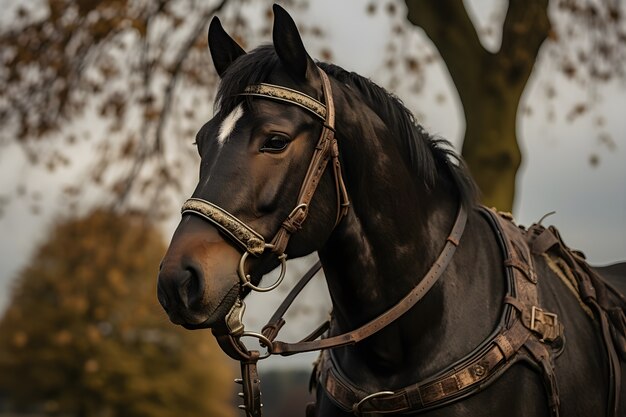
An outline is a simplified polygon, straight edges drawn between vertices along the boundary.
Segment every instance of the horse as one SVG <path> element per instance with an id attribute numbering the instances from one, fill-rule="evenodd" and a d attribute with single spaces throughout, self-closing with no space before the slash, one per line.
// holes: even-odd
<path id="1" fill-rule="evenodd" d="M 515 225 L 509 216 L 483 208 L 477 201 L 477 189 L 461 158 L 455 154 L 446 140 L 427 134 L 399 99 L 364 77 L 328 63 L 316 62 L 308 55 L 294 20 L 283 8 L 274 5 L 273 43 L 245 52 L 225 31 L 216 16 L 210 24 L 208 42 L 214 65 L 221 80 L 217 94 L 215 115 L 197 132 L 196 141 L 201 160 L 198 185 L 183 207 L 183 214 L 159 269 L 157 296 L 172 322 L 188 329 L 212 329 L 226 352 L 242 362 L 246 414 L 253 417 L 261 413 L 250 406 L 259 401 L 255 363 L 264 354 L 247 350 L 239 341 L 244 336 L 256 338 L 273 354 L 291 354 L 306 350 L 325 349 L 315 369 L 316 402 L 307 408 L 307 416 L 394 415 L 417 412 L 430 416 L 525 416 L 626 415 L 621 358 L 601 327 L 615 329 L 603 308 L 594 309 L 595 295 L 587 281 L 567 281 L 573 275 L 596 275 L 579 253 L 566 248 L 556 229 L 536 225 L 528 229 Z M 331 322 L 298 345 L 274 341 L 282 319 L 267 333 L 246 332 L 240 319 L 245 295 L 277 287 L 286 267 L 285 261 L 315 252 L 319 255 L 332 302 Z M 282 272 L 278 282 L 262 288 L 262 277 L 280 265 Z M 617 264 L 607 272 L 623 287 L 626 264 Z M 609 283 L 595 288 L 622 302 L 619 292 Z M 613 304 L 613 312 L 623 319 L 623 305 Z M 621 333 L 612 331 L 617 341 Z"/>

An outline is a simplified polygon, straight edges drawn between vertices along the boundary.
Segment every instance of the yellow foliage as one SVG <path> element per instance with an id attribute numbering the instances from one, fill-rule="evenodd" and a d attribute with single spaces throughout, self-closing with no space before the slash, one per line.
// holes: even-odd
<path id="1" fill-rule="evenodd" d="M 98 210 L 84 217 L 59 224 L 52 230 L 49 240 L 41 246 L 30 264 L 18 276 L 9 307 L 0 322 L 0 392 L 6 393 L 15 411 L 38 409 L 47 414 L 124 417 L 211 416 L 217 417 L 235 415 L 231 406 L 232 382 L 230 363 L 217 347 L 209 331 L 190 332 L 172 325 L 156 301 L 155 276 L 165 249 L 162 237 L 142 218 Z"/>

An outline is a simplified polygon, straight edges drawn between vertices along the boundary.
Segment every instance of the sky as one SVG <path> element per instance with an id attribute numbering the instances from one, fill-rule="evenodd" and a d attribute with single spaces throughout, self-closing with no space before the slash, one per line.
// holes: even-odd
<path id="1" fill-rule="evenodd" d="M 522 224 L 532 224 L 549 211 L 557 211 L 545 223 L 557 225 L 568 246 L 583 250 L 592 264 L 601 265 L 626 259 L 626 116 L 626 85 L 624 81 L 598 86 L 581 87 L 568 82 L 559 75 L 555 65 L 544 61 L 538 64 L 525 94 L 524 103 L 533 109 L 532 115 L 520 116 L 518 131 L 524 162 L 518 174 L 516 203 L 514 209 L 515 219 Z M 73 153 L 77 162 L 69 169 L 56 175 L 28 166 L 20 147 L 0 147 L 0 196 L 15 196 L 19 184 L 26 183 L 39 190 L 42 209 L 38 215 L 32 213 L 30 200 L 14 198 L 0 207 L 3 212 L 0 222 L 0 312 L 6 307 L 12 280 L 24 266 L 56 217 L 68 215 L 61 191 L 64 179 L 81 174 L 91 161 L 92 149 L 88 144 L 74 148 Z M 382 68 L 386 39 L 390 31 L 390 19 L 382 15 L 372 18 L 365 14 L 366 2 L 357 0 L 315 0 L 307 11 L 294 17 L 310 23 L 314 22 L 324 30 L 326 39 L 331 39 L 334 62 L 346 68 L 367 76 L 383 84 L 387 75 Z M 463 133 L 463 124 L 459 101 L 443 65 L 433 65 L 427 70 L 425 87 L 420 95 L 412 94 L 406 87 L 394 91 L 418 117 L 428 131 L 446 137 L 459 149 Z M 326 314 L 330 305 L 321 278 L 318 283 L 304 294 L 296 329 L 285 328 L 285 338 L 292 340 L 312 329 Z M 249 328 L 260 327 L 271 313 L 266 306 L 278 304 L 288 285 L 274 293 L 256 295 L 248 304 L 249 315 Z M 486 25 L 498 11 L 495 0 L 476 0 L 468 2 L 475 24 Z M 599 96 L 588 115 L 569 122 L 566 117 L 568 106 L 578 101 L 586 101 L 592 96 Z M 603 130 L 609 133 L 616 146 L 612 149 L 600 143 L 594 120 L 599 117 L 606 119 Z M 315 353 L 304 357 L 280 358 L 269 366 L 289 366 L 313 361 Z M 426 48 L 432 47 L 418 28 L 413 28 L 410 43 Z M 179 219 L 175 213 L 163 226 L 164 236 L 170 237 Z M 313 57 L 322 40 L 305 38 L 305 42 Z M 302 271 L 315 260 L 310 256 L 301 263 L 289 266 L 292 271 Z M 545 90 L 548 84 L 556 84 L 557 98 L 546 101 Z M 81 204 L 83 211 L 97 200 L 98 196 L 88 196 Z M 591 155 L 598 156 L 599 164 L 593 167 L 589 162 Z M 549 121 L 544 114 L 555 109 L 555 118 Z M 486 43 L 497 44 L 497 39 L 486 39 Z M 184 193 L 180 197 L 181 204 L 187 197 Z M 195 166 L 189 177 L 197 175 Z"/>

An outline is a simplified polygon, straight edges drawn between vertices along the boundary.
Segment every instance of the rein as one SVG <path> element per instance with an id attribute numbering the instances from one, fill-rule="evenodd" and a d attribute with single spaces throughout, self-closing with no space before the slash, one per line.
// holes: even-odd
<path id="1" fill-rule="evenodd" d="M 335 227 L 347 213 L 350 205 L 341 170 L 337 140 L 335 136 L 335 111 L 330 82 L 325 72 L 319 68 L 325 105 L 305 94 L 285 87 L 267 84 L 249 85 L 241 95 L 258 97 L 285 102 L 296 105 L 312 113 L 323 121 L 323 128 L 301 187 L 295 207 L 283 222 L 271 241 L 267 243 L 262 235 L 223 208 L 203 199 L 191 198 L 184 203 L 181 213 L 197 215 L 209 221 L 228 236 L 244 251 L 239 263 L 238 271 L 241 292 L 247 287 L 255 291 L 269 291 L 277 287 L 283 280 L 286 270 L 286 249 L 291 235 L 299 230 L 307 217 L 310 203 L 329 161 L 333 170 L 337 200 L 337 213 Z M 256 365 L 258 361 L 273 355 L 285 356 L 310 351 L 328 349 L 354 344 L 382 330 L 407 312 L 423 298 L 442 275 L 452 258 L 464 230 L 468 213 L 460 206 L 453 226 L 439 255 L 426 274 L 412 290 L 393 307 L 358 328 L 348 332 L 322 339 L 317 339 L 329 329 L 330 321 L 325 322 L 308 336 L 295 344 L 275 340 L 285 321 L 283 316 L 302 289 L 322 267 L 319 261 L 298 282 L 260 333 L 246 331 L 242 321 L 245 305 L 239 297 L 226 316 L 223 328 L 216 328 L 212 331 L 223 351 L 241 364 L 242 378 L 234 381 L 242 385 L 243 409 L 248 417 L 260 417 L 262 407 L 259 381 Z M 281 271 L 278 280 L 268 287 L 260 287 L 251 283 L 251 276 L 245 272 L 245 262 L 249 255 L 259 257 L 267 250 L 275 254 L 281 263 Z M 249 350 L 241 340 L 247 337 L 257 339 L 267 351 L 263 356 L 258 350 Z"/>

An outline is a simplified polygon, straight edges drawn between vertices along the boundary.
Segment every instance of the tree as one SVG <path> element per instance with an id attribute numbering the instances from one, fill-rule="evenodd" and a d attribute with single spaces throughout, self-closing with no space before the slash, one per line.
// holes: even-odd
<path id="1" fill-rule="evenodd" d="M 618 2 L 607 0 L 540 0 L 534 1 L 510 0 L 503 24 L 501 45 L 498 51 L 492 53 L 483 46 L 462 0 L 406 0 L 409 21 L 422 29 L 435 45 L 447 67 L 462 102 L 466 125 L 462 154 L 482 192 L 484 204 L 511 212 L 515 193 L 515 178 L 522 159 L 519 147 L 516 129 L 521 98 L 533 70 L 541 48 L 546 42 L 559 43 L 559 49 L 554 49 L 563 72 L 570 77 L 578 75 L 594 82 L 604 82 L 616 76 L 623 76 L 626 59 L 626 31 L 622 5 Z M 577 104 L 573 111 L 584 112 L 584 105 Z M 581 33 L 587 33 L 591 41 L 584 39 Z"/>
<path id="2" fill-rule="evenodd" d="M 19 6 L 16 19 L 0 32 L 0 124 L 0 147 L 17 141 L 33 161 L 53 169 L 71 163 L 69 143 L 82 143 L 89 140 L 96 145 L 99 159 L 91 168 L 86 182 L 66 188 L 69 197 L 94 184 L 104 186 L 119 201 L 128 203 L 130 195 L 140 195 L 143 207 L 158 208 L 149 212 L 169 215 L 168 191 L 178 191 L 188 174 L 188 165 L 194 151 L 188 145 L 201 123 L 208 118 L 217 79 L 206 51 L 206 28 L 211 17 L 218 12 L 228 30 L 244 46 L 255 45 L 270 32 L 272 0 L 161 0 L 148 2 L 137 0 L 46 0 L 44 12 Z M 480 36 L 469 17 L 462 0 L 406 0 L 409 22 L 422 28 L 439 51 L 458 90 L 465 113 L 466 133 L 462 152 L 483 193 L 485 203 L 510 211 L 515 193 L 515 178 L 521 159 L 516 132 L 520 101 L 540 51 L 546 43 L 560 47 L 551 49 L 566 76 L 601 82 L 623 74 L 626 60 L 624 7 L 615 0 L 510 0 L 502 27 L 502 42 L 498 51 L 492 52 L 481 45 Z M 410 78 L 421 68 L 406 48 L 396 48 L 394 60 L 406 60 Z M 105 132 L 95 132 L 75 122 L 95 115 L 109 124 Z M 301 19 L 298 27 L 307 34 L 321 37 L 323 31 Z M 286 6 L 296 14 L 307 6 L 308 0 L 288 0 Z M 39 139 L 48 139 L 62 134 L 65 142 L 44 148 Z M 398 10 L 399 0 L 369 3 L 369 9 L 384 3 L 388 10 Z M 332 54 L 325 48 L 311 54 L 327 61 Z M 585 104 L 576 103 L 572 114 L 585 113 Z M 4 199 L 0 195 L 0 210 Z"/>
<path id="3" fill-rule="evenodd" d="M 117 202 L 128 203 L 130 194 L 143 195 L 140 206 L 156 208 L 152 213 L 167 215 L 167 191 L 178 191 L 183 178 L 188 178 L 188 162 L 195 152 L 190 145 L 200 125 L 208 119 L 218 78 L 213 69 L 207 49 L 207 29 L 211 18 L 218 13 L 241 45 L 271 31 L 271 0 L 259 4 L 250 0 L 195 0 L 191 1 L 169 0 L 148 1 L 134 0 L 46 0 L 40 9 L 29 10 L 24 3 L 18 7 L 15 20 L 0 31 L 0 123 L 3 127 L 0 137 L 0 147 L 16 142 L 20 144 L 33 164 L 42 164 L 52 171 L 72 163 L 71 146 L 91 141 L 99 156 L 83 182 L 69 185 L 65 191 L 68 196 L 75 197 L 84 189 L 97 185 L 112 193 Z M 94 117 L 106 122 L 107 128 L 103 132 L 93 131 L 93 124 L 76 123 Z M 287 2 L 295 9 L 303 6 L 304 1 L 292 0 Z M 60 136 L 61 141 L 53 146 L 42 146 L 42 139 L 49 143 Z M 262 16 L 252 24 L 246 16 Z"/>
<path id="4" fill-rule="evenodd" d="M 0 323 L 0 392 L 5 393 L 16 410 L 43 411 L 46 415 L 88 416 L 230 416 L 231 384 L 223 381 L 232 381 L 226 358 L 217 347 L 211 334 L 206 332 L 190 332 L 172 326 L 155 299 L 155 272 L 165 248 L 162 238 L 142 217 L 129 215 L 123 216 L 107 211 L 99 210 L 79 219 L 71 219 L 55 227 L 48 241 L 41 246 L 29 266 L 20 273 L 13 290 L 11 303 Z"/>

